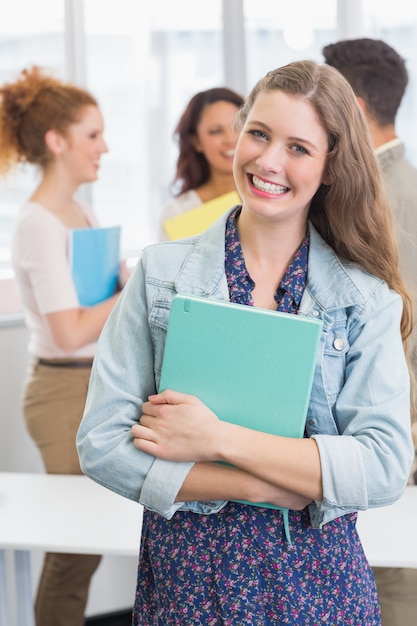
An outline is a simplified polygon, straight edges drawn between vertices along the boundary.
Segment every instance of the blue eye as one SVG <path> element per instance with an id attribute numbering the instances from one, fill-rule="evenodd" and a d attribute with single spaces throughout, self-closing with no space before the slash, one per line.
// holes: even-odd
<path id="1" fill-rule="evenodd" d="M 248 133 L 258 138 L 267 140 L 268 138 L 267 134 L 263 131 L 255 129 L 251 129 L 253 130 L 249 130 Z"/>
<path id="2" fill-rule="evenodd" d="M 292 150 L 297 153 L 302 154 L 308 154 L 308 152 L 303 146 L 296 144 L 292 146 Z"/>

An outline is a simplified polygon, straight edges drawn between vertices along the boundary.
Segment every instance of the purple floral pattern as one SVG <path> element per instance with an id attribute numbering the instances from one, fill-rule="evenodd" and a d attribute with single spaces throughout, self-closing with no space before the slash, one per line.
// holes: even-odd
<path id="1" fill-rule="evenodd" d="M 225 268 L 229 291 L 230 300 L 236 303 L 253 306 L 252 291 L 256 285 L 247 271 L 238 235 L 236 222 L 242 208 L 238 207 L 229 217 L 226 225 L 225 260 Z M 308 232 L 294 256 L 282 279 L 275 295 L 278 311 L 290 313 L 297 313 L 306 283 L 308 259 L 309 238 Z"/>
<path id="2" fill-rule="evenodd" d="M 320 530 L 311 528 L 307 509 L 299 512 L 290 511 L 290 523 L 293 546 L 289 545 L 285 536 L 280 511 L 234 503 L 230 503 L 216 515 L 199 515 L 189 512 L 177 512 L 170 521 L 151 511 L 145 511 L 144 517 L 135 611 L 133 626 L 270 626 L 277 625 L 318 626 L 380 626 L 380 615 L 377 594 L 372 573 L 364 555 L 356 530 L 356 514 L 349 514 L 331 521 Z"/>

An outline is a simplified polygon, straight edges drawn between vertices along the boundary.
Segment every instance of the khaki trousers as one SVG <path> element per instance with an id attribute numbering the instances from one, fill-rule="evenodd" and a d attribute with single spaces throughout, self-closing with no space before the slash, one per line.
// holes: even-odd
<path id="1" fill-rule="evenodd" d="M 23 413 L 28 430 L 40 451 L 46 472 L 53 474 L 81 474 L 75 442 L 76 434 L 83 414 L 91 367 L 74 368 L 68 367 L 43 365 L 34 363 L 25 385 L 23 401 Z M 86 555 L 47 553 L 45 556 L 35 602 L 36 626 L 84 626 L 85 620 L 84 616 L 90 582 L 92 576 L 99 564 L 101 555 Z"/>
<path id="2" fill-rule="evenodd" d="M 417 626 L 417 569 L 403 568 L 373 567 L 374 574 L 381 606 L 382 626 Z"/>

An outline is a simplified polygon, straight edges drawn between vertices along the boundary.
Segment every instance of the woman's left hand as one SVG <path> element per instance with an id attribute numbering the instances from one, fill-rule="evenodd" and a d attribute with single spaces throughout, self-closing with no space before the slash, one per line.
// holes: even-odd
<path id="1" fill-rule="evenodd" d="M 134 425 L 131 431 L 134 438 L 134 445 L 139 449 L 161 459 L 182 462 L 203 462 L 219 460 L 217 449 L 222 428 L 225 423 L 220 421 L 214 413 L 196 397 L 171 390 L 167 390 L 159 394 L 151 396 L 142 406 L 142 414 L 138 425 Z"/>

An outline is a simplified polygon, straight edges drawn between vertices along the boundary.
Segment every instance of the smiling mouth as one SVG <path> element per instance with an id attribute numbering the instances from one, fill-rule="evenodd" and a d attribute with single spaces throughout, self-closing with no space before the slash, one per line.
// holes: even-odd
<path id="1" fill-rule="evenodd" d="M 272 194 L 278 195 L 289 191 L 289 188 L 285 186 L 279 185 L 265 181 L 261 179 L 255 175 L 250 176 L 252 184 L 255 188 L 261 191 Z"/>

